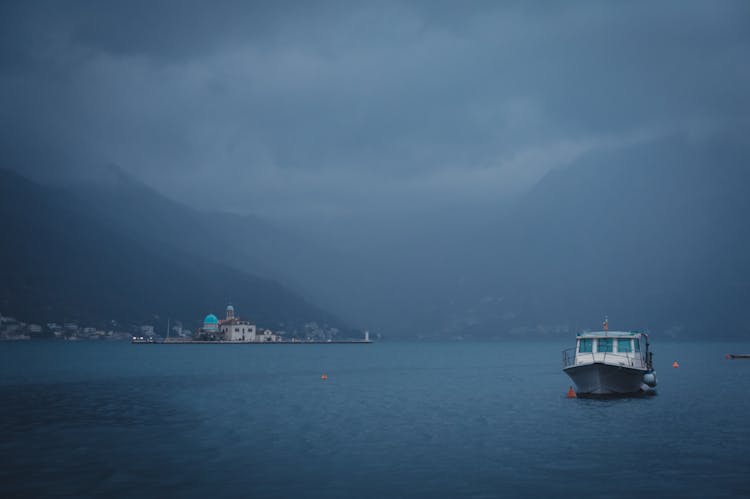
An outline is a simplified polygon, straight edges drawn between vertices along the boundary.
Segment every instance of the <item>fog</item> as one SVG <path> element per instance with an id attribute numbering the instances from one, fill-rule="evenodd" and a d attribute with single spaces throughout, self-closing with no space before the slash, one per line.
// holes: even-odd
<path id="1" fill-rule="evenodd" d="M 266 2 L 134 1 L 117 4 L 97 2 L 4 2 L 0 8 L 0 146 L 4 166 L 44 183 L 69 186 L 89 182 L 112 164 L 169 198 L 199 210 L 255 216 L 335 258 L 306 277 L 277 274 L 276 278 L 358 326 L 397 331 L 446 331 L 457 336 L 481 323 L 485 332 L 502 326 L 470 311 L 486 303 L 500 303 L 532 282 L 508 270 L 536 265 L 522 259 L 532 250 L 505 251 L 523 238 L 517 220 L 550 237 L 550 252 L 559 238 L 578 230 L 575 217 L 562 228 L 545 218 L 578 191 L 560 188 L 545 191 L 552 197 L 540 217 L 531 217 L 535 189 L 553 173 L 576 175 L 585 164 L 590 176 L 572 182 L 590 195 L 596 185 L 626 197 L 642 195 L 619 191 L 621 169 L 610 174 L 605 165 L 618 162 L 625 171 L 645 158 L 665 157 L 664 171 L 636 186 L 681 175 L 681 168 L 699 156 L 706 170 L 747 166 L 746 136 L 750 136 L 750 5 L 746 2 L 543 2 L 531 6 L 526 2 Z M 544 319 L 548 323 L 575 326 L 608 313 L 606 302 Z M 527 304 L 492 312 L 500 321 L 527 314 L 507 329 L 538 325 Z M 714 178 L 703 173 L 683 189 L 701 188 Z M 664 231 L 698 230 L 671 218 Z M 739 201 L 729 205 L 732 220 L 748 215 Z M 723 190 L 749 177 L 740 171 L 734 182 L 715 177 Z M 742 266 L 739 297 L 748 293 L 747 277 Z M 673 312 L 659 327 L 684 324 Z M 721 193 L 717 199 L 742 199 L 742 193 Z M 639 267 L 641 261 L 625 254 L 620 261 Z M 607 204 L 595 207 L 607 225 Z M 327 280 L 334 266 L 343 276 Z M 707 218 L 724 220 L 725 212 Z"/>

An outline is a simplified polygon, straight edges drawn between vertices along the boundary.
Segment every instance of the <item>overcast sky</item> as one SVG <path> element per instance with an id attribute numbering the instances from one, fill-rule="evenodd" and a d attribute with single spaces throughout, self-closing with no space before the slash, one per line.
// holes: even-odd
<path id="1" fill-rule="evenodd" d="M 490 203 L 527 187 L 548 170 L 566 164 L 595 149 L 627 146 L 679 132 L 697 140 L 719 134 L 749 136 L 750 42 L 750 2 L 488 2 L 386 1 L 368 2 L 130 1 L 1 2 L 0 7 L 0 144 L 4 165 L 37 175 L 49 169 L 63 176 L 114 163 L 174 198 L 199 206 L 260 214 L 272 218 L 335 218 L 356 212 L 382 214 L 428 211 L 440 206 Z"/>

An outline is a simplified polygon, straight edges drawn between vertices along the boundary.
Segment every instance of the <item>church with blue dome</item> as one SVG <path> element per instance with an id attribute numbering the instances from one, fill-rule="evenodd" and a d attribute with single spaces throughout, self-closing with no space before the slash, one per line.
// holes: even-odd
<path id="1" fill-rule="evenodd" d="M 234 307 L 231 304 L 227 306 L 225 313 L 225 318 L 221 320 L 215 315 L 211 313 L 206 316 L 203 321 L 203 326 L 196 335 L 196 339 L 208 341 L 235 342 L 276 342 L 281 341 L 280 336 L 267 329 L 262 331 L 257 328 L 255 324 L 245 320 L 241 320 L 235 313 Z"/>
<path id="2" fill-rule="evenodd" d="M 203 330 L 207 332 L 217 332 L 219 329 L 219 320 L 214 314 L 210 314 L 205 317 L 203 324 Z"/>

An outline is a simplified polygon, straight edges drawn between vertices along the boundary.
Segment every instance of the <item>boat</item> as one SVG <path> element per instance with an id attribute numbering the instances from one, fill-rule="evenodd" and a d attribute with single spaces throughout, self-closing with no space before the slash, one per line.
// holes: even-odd
<path id="1" fill-rule="evenodd" d="M 750 359 L 750 354 L 727 354 L 727 358 L 734 359 Z"/>
<path id="2" fill-rule="evenodd" d="M 576 395 L 581 396 L 610 396 L 652 393 L 657 381 L 653 366 L 653 360 L 647 333 L 638 331 L 609 331 L 608 321 L 605 317 L 602 331 L 579 333 L 576 337 L 576 347 L 563 350 L 563 370 L 572 380 L 576 386 Z"/>

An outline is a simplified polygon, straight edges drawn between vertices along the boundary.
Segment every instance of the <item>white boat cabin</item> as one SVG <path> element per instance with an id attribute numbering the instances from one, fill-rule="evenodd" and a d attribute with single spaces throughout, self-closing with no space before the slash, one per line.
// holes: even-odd
<path id="1" fill-rule="evenodd" d="M 607 331 L 579 333 L 576 338 L 576 349 L 569 349 L 564 352 L 564 366 L 569 367 L 597 363 L 603 363 L 611 365 L 647 370 L 651 370 L 651 359 L 648 349 L 648 337 L 646 333 L 636 332 Z"/>

